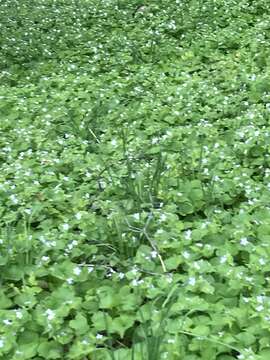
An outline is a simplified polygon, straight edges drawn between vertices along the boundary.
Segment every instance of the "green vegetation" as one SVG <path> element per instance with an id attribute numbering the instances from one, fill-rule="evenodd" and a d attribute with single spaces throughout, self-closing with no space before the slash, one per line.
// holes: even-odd
<path id="1" fill-rule="evenodd" d="M 270 52 L 270 5 L 268 0 L 64 0 L 0 0 L 0 343 L 0 360 L 56 359 L 81 360 L 268 360 L 270 356 Z"/>

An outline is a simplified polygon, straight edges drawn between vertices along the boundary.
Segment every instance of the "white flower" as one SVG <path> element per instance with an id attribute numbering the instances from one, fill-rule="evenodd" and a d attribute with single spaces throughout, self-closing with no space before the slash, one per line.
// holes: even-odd
<path id="1" fill-rule="evenodd" d="M 190 257 L 190 254 L 186 251 L 183 252 L 183 256 L 186 260 L 187 259 Z"/>
<path id="2" fill-rule="evenodd" d="M 227 257 L 228 256 L 224 255 L 220 257 L 220 263 L 222 264 L 226 262 L 227 261 Z"/>
<path id="3" fill-rule="evenodd" d="M 133 279 L 131 283 L 132 285 L 133 286 L 137 286 L 143 283 L 143 280 L 139 280 L 135 279 L 134 280 Z"/>
<path id="4" fill-rule="evenodd" d="M 55 312 L 53 310 L 49 309 L 48 308 L 45 312 L 46 315 L 49 321 L 53 320 L 55 317 Z"/>
<path id="5" fill-rule="evenodd" d="M 260 305 L 256 307 L 256 310 L 259 312 L 263 310 L 264 309 L 263 305 Z"/>
<path id="6" fill-rule="evenodd" d="M 265 265 L 266 263 L 264 259 L 262 258 L 260 258 L 259 261 L 260 265 Z"/>
<path id="7" fill-rule="evenodd" d="M 125 274 L 121 272 L 118 274 L 119 279 L 123 279 L 125 276 Z"/>
<path id="8" fill-rule="evenodd" d="M 132 286 L 138 286 L 139 283 L 137 279 L 134 279 L 132 282 Z"/>
<path id="9" fill-rule="evenodd" d="M 162 229 L 158 229 L 156 232 L 156 234 L 160 234 L 164 233 L 164 230 Z"/>
<path id="10" fill-rule="evenodd" d="M 194 286 L 196 284 L 196 280 L 195 277 L 190 277 L 188 281 L 188 285 Z"/>
<path id="11" fill-rule="evenodd" d="M 157 251 L 151 251 L 151 253 L 150 253 L 152 258 L 156 258 L 158 254 Z"/>
<path id="12" fill-rule="evenodd" d="M 118 145 L 117 144 L 117 140 L 116 139 L 112 139 L 111 141 L 111 145 L 114 146 Z"/>
<path id="13" fill-rule="evenodd" d="M 0 348 L 3 348 L 4 346 L 4 342 L 3 338 L 0 338 Z"/>
<path id="14" fill-rule="evenodd" d="M 137 274 L 138 270 L 136 266 L 135 265 L 131 271 L 133 274 Z"/>
<path id="15" fill-rule="evenodd" d="M 21 311 L 17 310 L 15 310 L 16 317 L 19 319 L 22 319 L 23 315 Z"/>
<path id="16" fill-rule="evenodd" d="M 152 137 L 151 143 L 154 144 L 158 143 L 159 139 L 158 137 L 154 137 L 153 139 Z"/>
<path id="17" fill-rule="evenodd" d="M 69 228 L 69 224 L 66 223 L 62 225 L 63 230 L 67 231 Z"/>
<path id="18" fill-rule="evenodd" d="M 87 267 L 88 273 L 90 273 L 94 270 L 94 266 L 89 266 Z"/>
<path id="19" fill-rule="evenodd" d="M 49 261 L 51 259 L 47 256 L 42 256 L 41 260 L 45 262 Z"/>
<path id="20" fill-rule="evenodd" d="M 249 242 L 246 237 L 244 237 L 240 239 L 240 244 L 244 246 L 248 245 L 249 243 Z"/>
<path id="21" fill-rule="evenodd" d="M 96 339 L 102 339 L 103 337 L 103 335 L 101 334 L 97 334 L 96 337 Z"/>
<path id="22" fill-rule="evenodd" d="M 80 212 L 79 212 L 75 214 L 75 218 L 78 220 L 80 220 L 82 216 Z"/>
<path id="23" fill-rule="evenodd" d="M 237 359 L 242 360 L 246 359 L 244 358 L 246 357 L 242 354 L 241 354 L 237 356 Z"/>
<path id="24" fill-rule="evenodd" d="M 73 278 L 69 278 L 65 281 L 67 281 L 67 283 L 71 285 L 71 283 L 72 285 L 74 281 Z"/>
<path id="25" fill-rule="evenodd" d="M 73 273 L 78 276 L 79 274 L 80 276 L 81 271 L 82 270 L 78 267 L 77 267 L 73 269 Z"/>
<path id="26" fill-rule="evenodd" d="M 161 214 L 160 219 L 162 221 L 166 221 L 167 217 L 166 214 L 162 213 L 164 214 Z"/>
<path id="27" fill-rule="evenodd" d="M 7 319 L 4 319 L 3 322 L 5 325 L 11 325 L 12 323 L 12 321 Z"/>
<path id="28" fill-rule="evenodd" d="M 140 214 L 138 213 L 136 213 L 132 215 L 135 220 L 139 220 L 140 216 Z"/>
<path id="29" fill-rule="evenodd" d="M 192 235 L 192 231 L 191 230 L 187 230 L 186 232 L 185 230 L 185 238 L 188 240 L 190 240 Z"/>
<path id="30" fill-rule="evenodd" d="M 14 195 L 14 194 L 10 196 L 10 200 L 14 203 L 12 204 L 18 204 L 19 202 L 18 198 Z"/>

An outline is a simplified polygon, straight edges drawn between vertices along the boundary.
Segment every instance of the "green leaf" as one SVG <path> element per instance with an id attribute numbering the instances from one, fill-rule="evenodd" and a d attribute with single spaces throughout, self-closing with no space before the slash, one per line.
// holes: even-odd
<path id="1" fill-rule="evenodd" d="M 5 294 L 3 290 L 0 290 L 0 309 L 5 309 L 9 308 L 12 304 L 12 302 Z"/>
<path id="2" fill-rule="evenodd" d="M 76 315 L 75 319 L 70 321 L 69 323 L 70 327 L 74 329 L 76 332 L 76 334 L 80 334 L 80 335 L 85 333 L 89 330 L 89 326 L 86 318 L 80 313 Z"/>
<path id="3" fill-rule="evenodd" d="M 165 264 L 166 268 L 168 271 L 177 269 L 178 267 L 182 262 L 181 256 L 177 255 L 179 256 L 173 256 L 165 260 Z"/>
<path id="4" fill-rule="evenodd" d="M 92 316 L 92 322 L 94 327 L 98 332 L 103 331 L 110 330 L 112 325 L 112 320 L 111 316 L 107 314 L 100 311 L 99 311 Z"/>
<path id="5" fill-rule="evenodd" d="M 63 357 L 63 350 L 60 344 L 59 344 L 55 341 L 42 341 L 42 342 L 38 347 L 38 354 L 43 357 L 47 359 L 62 359 Z"/>
<path id="6" fill-rule="evenodd" d="M 270 357 L 270 349 L 264 349 L 260 351 L 259 355 L 261 360 L 268 360 Z"/>
<path id="7" fill-rule="evenodd" d="M 123 314 L 118 317 L 113 319 L 112 324 L 112 331 L 113 331 L 119 334 L 122 339 L 124 337 L 125 331 L 131 327 L 135 321 L 135 316 L 127 315 Z"/>
<path id="8" fill-rule="evenodd" d="M 204 325 L 199 325 L 195 327 L 192 331 L 194 334 L 202 336 L 208 336 L 210 334 L 210 330 L 208 326 Z"/>

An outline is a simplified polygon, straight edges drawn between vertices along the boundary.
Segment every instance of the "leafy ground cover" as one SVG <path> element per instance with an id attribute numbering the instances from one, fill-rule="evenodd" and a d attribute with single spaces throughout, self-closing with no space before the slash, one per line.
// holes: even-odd
<path id="1" fill-rule="evenodd" d="M 270 106 L 270 61 L 268 45 L 270 35 L 269 0 L 161 0 L 157 1 L 117 0 L 1 0 L 0 5 L 0 168 L 0 279 L 0 359 L 11 360 L 43 359 L 98 360 L 192 360 L 269 359 L 270 355 L 270 180 L 269 160 L 270 138 L 269 126 Z"/>

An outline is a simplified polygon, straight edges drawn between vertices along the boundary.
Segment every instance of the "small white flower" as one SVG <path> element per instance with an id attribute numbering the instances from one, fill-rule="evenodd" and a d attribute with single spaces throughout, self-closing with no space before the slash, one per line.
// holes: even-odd
<path id="1" fill-rule="evenodd" d="M 133 285 L 131 286 L 135 286 L 134 287 L 139 285 L 143 283 L 145 281 L 141 280 L 134 279 L 135 280 L 132 280 L 131 284 Z"/>
<path id="2" fill-rule="evenodd" d="M 21 311 L 17 310 L 15 310 L 16 317 L 19 319 L 22 319 L 23 315 Z"/>
<path id="3" fill-rule="evenodd" d="M 245 246 L 249 244 L 249 242 L 246 237 L 244 237 L 240 239 L 240 244 L 243 246 Z"/>
<path id="4" fill-rule="evenodd" d="M 82 216 L 80 212 L 79 212 L 75 214 L 75 218 L 78 220 L 79 220 L 83 217 Z"/>
<path id="5" fill-rule="evenodd" d="M 101 334 L 97 334 L 96 337 L 96 339 L 102 339 L 104 336 Z"/>
<path id="6" fill-rule="evenodd" d="M 69 228 L 69 224 L 66 223 L 62 225 L 63 230 L 67 231 Z"/>
<path id="7" fill-rule="evenodd" d="M 246 357 L 242 354 L 241 354 L 237 356 L 237 359 L 242 360 L 246 359 L 244 358 Z"/>
<path id="8" fill-rule="evenodd" d="M 125 276 L 125 274 L 121 272 L 118 274 L 119 279 L 123 279 Z"/>
<path id="9" fill-rule="evenodd" d="M 259 261 L 260 265 L 265 265 L 266 263 L 266 261 L 262 258 L 260 258 Z"/>
<path id="10" fill-rule="evenodd" d="M 188 240 L 190 240 L 192 235 L 192 231 L 191 230 L 187 230 L 186 232 L 185 230 L 185 238 Z"/>
<path id="11" fill-rule="evenodd" d="M 72 285 L 74 281 L 73 278 L 69 278 L 65 281 L 67 281 L 67 283 L 71 285 L 71 283 Z"/>
<path id="12" fill-rule="evenodd" d="M 94 266 L 89 266 L 87 267 L 88 273 L 90 273 L 94 270 Z"/>
<path id="13" fill-rule="evenodd" d="M 49 321 L 53 320 L 55 317 L 55 312 L 53 310 L 49 309 L 48 308 L 45 312 L 46 315 Z"/>
<path id="14" fill-rule="evenodd" d="M 78 276 L 79 276 L 82 270 L 80 269 L 82 268 L 77 267 L 73 269 L 73 273 Z"/>
<path id="15" fill-rule="evenodd" d="M 156 258 L 158 254 L 157 251 L 151 251 L 151 253 L 150 253 L 152 258 Z"/>
<path id="16" fill-rule="evenodd" d="M 227 261 L 227 257 L 228 256 L 224 255 L 220 257 L 220 263 L 223 264 Z"/>
<path id="17" fill-rule="evenodd" d="M 115 147 L 116 145 L 117 147 L 117 140 L 116 139 L 112 139 L 111 141 L 111 145 Z"/>
<path id="18" fill-rule="evenodd" d="M 168 343 L 172 344 L 175 343 L 175 339 L 168 339 Z"/>
<path id="19" fill-rule="evenodd" d="M 190 256 L 189 252 L 185 251 L 183 253 L 183 257 L 186 259 L 190 258 Z"/>
<path id="20" fill-rule="evenodd" d="M 166 221 L 167 217 L 166 214 L 162 213 L 164 214 L 161 214 L 160 219 L 162 221 Z"/>
<path id="21" fill-rule="evenodd" d="M 164 233 L 164 230 L 162 229 L 158 229 L 156 232 L 156 234 L 160 234 Z"/>
<path id="22" fill-rule="evenodd" d="M 256 307 L 256 309 L 259 313 L 260 312 L 264 309 L 263 305 L 260 305 Z"/>
<path id="23" fill-rule="evenodd" d="M 10 196 L 10 200 L 11 200 L 13 204 L 18 204 L 19 202 L 18 198 L 14 195 L 14 194 Z"/>
<path id="24" fill-rule="evenodd" d="M 4 341 L 1 337 L 0 339 L 0 348 L 3 348 L 4 346 Z"/>
<path id="25" fill-rule="evenodd" d="M 7 319 L 4 319 L 3 322 L 5 325 L 11 325 L 12 323 L 12 321 Z"/>
<path id="26" fill-rule="evenodd" d="M 49 261 L 51 259 L 47 256 L 42 256 L 41 260 L 45 262 Z"/>
<path id="27" fill-rule="evenodd" d="M 196 280 L 195 277 L 190 277 L 188 281 L 188 285 L 194 286 L 196 284 Z"/>
<path id="28" fill-rule="evenodd" d="M 138 280 L 136 279 L 132 280 L 132 284 L 131 282 L 132 286 L 138 286 L 139 284 Z"/>
<path id="29" fill-rule="evenodd" d="M 154 144 L 158 143 L 159 139 L 158 137 L 154 137 L 153 139 L 152 137 L 151 143 Z"/>
<path id="30" fill-rule="evenodd" d="M 133 274 L 137 274 L 138 272 L 138 270 L 136 266 L 135 265 L 131 271 Z"/>
<path id="31" fill-rule="evenodd" d="M 140 218 L 140 214 L 138 213 L 136 213 L 132 215 L 135 220 L 139 220 Z"/>

